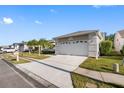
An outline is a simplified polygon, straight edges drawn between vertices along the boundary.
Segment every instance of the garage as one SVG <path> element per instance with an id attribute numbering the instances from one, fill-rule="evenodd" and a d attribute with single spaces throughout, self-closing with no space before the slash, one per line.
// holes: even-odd
<path id="1" fill-rule="evenodd" d="M 81 31 L 75 32 L 68 34 L 60 36 L 53 38 L 55 41 L 55 54 L 58 55 L 66 55 L 81 56 L 85 56 L 94 57 L 98 58 L 99 54 L 99 46 L 100 42 L 104 39 L 103 34 L 97 30 L 88 30 L 84 31 Z"/>
<path id="2" fill-rule="evenodd" d="M 76 41 L 72 41 L 60 42 L 59 46 L 61 50 L 57 51 L 61 54 L 72 55 L 79 55 L 88 56 L 88 45 L 87 40 L 74 40 Z"/>

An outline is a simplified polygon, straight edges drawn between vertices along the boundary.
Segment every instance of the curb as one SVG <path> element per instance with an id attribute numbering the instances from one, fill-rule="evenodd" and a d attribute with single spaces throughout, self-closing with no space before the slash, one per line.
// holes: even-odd
<path id="1" fill-rule="evenodd" d="M 57 86 L 56 86 L 51 83 L 47 81 L 35 74 L 25 69 L 20 67 L 17 65 L 15 65 L 4 59 L 1 59 L 5 62 L 17 72 L 20 74 L 30 82 L 36 87 L 34 88 L 57 88 Z"/>

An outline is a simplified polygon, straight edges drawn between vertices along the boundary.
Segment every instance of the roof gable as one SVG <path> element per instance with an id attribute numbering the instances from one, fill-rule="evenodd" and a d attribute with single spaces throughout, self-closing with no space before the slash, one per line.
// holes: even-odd
<path id="1" fill-rule="evenodd" d="M 84 35 L 89 34 L 94 32 L 98 32 L 98 30 L 85 30 L 83 31 L 74 32 L 69 34 L 68 34 L 56 37 L 54 39 L 64 38 L 74 36 Z"/>
<path id="2" fill-rule="evenodd" d="M 118 32 L 123 39 L 124 37 L 124 30 L 122 30 L 118 31 Z"/>

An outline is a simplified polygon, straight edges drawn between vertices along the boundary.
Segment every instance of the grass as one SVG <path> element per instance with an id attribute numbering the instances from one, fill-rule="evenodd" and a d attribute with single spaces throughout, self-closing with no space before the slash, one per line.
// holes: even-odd
<path id="1" fill-rule="evenodd" d="M 118 63 L 120 66 L 119 65 L 120 69 L 120 70 L 119 74 L 123 74 L 124 76 L 124 66 L 121 65 L 122 63 L 123 56 L 103 56 L 105 57 L 101 57 L 97 60 L 94 58 L 89 58 L 84 62 L 81 64 L 80 63 L 80 67 L 89 69 L 99 71 L 106 72 L 110 72 L 114 73 L 113 68 L 114 67 L 112 67 L 114 63 Z"/>
<path id="2" fill-rule="evenodd" d="M 92 79 L 81 75 L 75 73 L 71 73 L 71 74 L 73 85 L 75 88 L 87 88 L 86 84 L 89 84 L 87 83 L 95 85 L 97 87 L 89 87 L 92 88 L 112 88 L 123 87 L 121 86 L 120 86 L 112 84 L 106 83 Z"/>
<path id="3" fill-rule="evenodd" d="M 18 54 L 22 57 L 28 57 L 36 59 L 44 59 L 50 57 L 43 54 L 40 55 L 40 57 L 38 53 L 31 53 L 29 54 L 28 52 L 25 52 Z"/>
<path id="4" fill-rule="evenodd" d="M 26 60 L 20 59 L 18 60 L 20 61 L 16 61 L 16 58 L 11 56 L 8 54 L 4 54 L 3 57 L 4 55 L 4 59 L 14 64 L 19 64 L 26 63 L 31 62 Z"/>

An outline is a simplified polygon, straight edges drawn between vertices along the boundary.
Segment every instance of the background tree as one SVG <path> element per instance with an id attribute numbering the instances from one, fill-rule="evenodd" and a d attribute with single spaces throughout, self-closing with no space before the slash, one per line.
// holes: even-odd
<path id="1" fill-rule="evenodd" d="M 114 48 L 114 38 L 115 34 L 113 34 L 107 35 L 106 33 L 105 40 L 113 41 L 112 42 L 112 48 Z"/>
<path id="2" fill-rule="evenodd" d="M 45 39 L 40 39 L 38 43 L 39 44 L 41 45 L 43 49 L 46 48 L 53 48 L 54 46 L 52 43 Z"/>
<path id="3" fill-rule="evenodd" d="M 29 48 L 29 53 L 31 53 L 31 51 L 35 49 L 36 45 L 38 45 L 38 41 L 34 39 L 29 41 L 28 40 L 27 44 Z"/>

